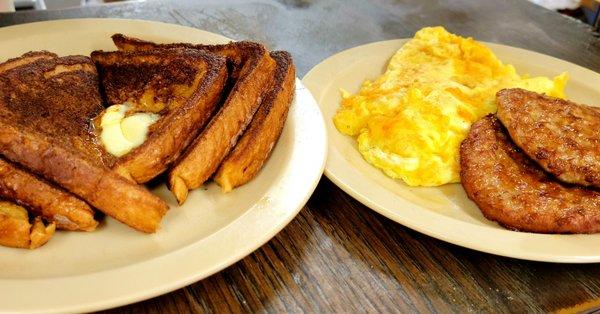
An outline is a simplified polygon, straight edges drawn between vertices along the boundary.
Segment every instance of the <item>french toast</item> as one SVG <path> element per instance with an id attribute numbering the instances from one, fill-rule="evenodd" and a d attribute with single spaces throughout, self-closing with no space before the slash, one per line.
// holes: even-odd
<path id="1" fill-rule="evenodd" d="M 168 187 L 174 194 L 180 204 L 184 202 L 190 189 L 198 188 L 215 173 L 221 163 L 233 148 L 252 119 L 260 104 L 265 92 L 272 84 L 275 67 L 275 63 L 264 46 L 257 43 L 247 42 L 233 42 L 221 45 L 195 45 L 182 43 L 168 44 L 159 44 L 128 37 L 117 33 L 111 38 L 120 51 L 148 51 L 173 48 L 187 48 L 208 51 L 228 58 L 230 69 L 230 82 L 231 88 L 220 109 L 198 136 L 188 147 L 168 174 Z"/>
<path id="2" fill-rule="evenodd" d="M 293 98 L 295 87 L 295 68 L 290 54 L 284 51 L 270 52 L 271 57 L 276 63 L 276 67 L 273 84 L 261 103 L 250 124 L 232 151 L 221 164 L 214 177 L 214 181 L 219 184 L 224 192 L 228 192 L 238 186 L 245 184 L 256 176 L 268 158 L 282 131 Z"/>
<path id="3" fill-rule="evenodd" d="M 128 103 L 132 107 L 130 111 L 158 114 L 159 118 L 149 128 L 147 139 L 140 145 L 116 160 L 113 169 L 120 174 L 139 183 L 144 183 L 152 179 L 167 169 L 180 155 L 184 149 L 193 140 L 208 121 L 216 108 L 227 79 L 227 68 L 225 58 L 198 49 L 174 48 L 170 49 L 143 51 L 115 51 L 109 52 L 95 51 L 90 55 L 98 70 L 106 99 L 109 105 Z"/>
<path id="4" fill-rule="evenodd" d="M 98 75 L 94 64 L 90 58 L 82 56 L 57 57 L 48 53 L 30 53 L 0 65 L 0 154 L 8 160 L 72 193 L 104 213 L 132 227 L 145 232 L 155 232 L 168 207 L 165 202 L 142 187 L 124 178 L 106 166 L 114 162 L 114 157 L 107 153 L 98 142 L 91 120 L 103 110 L 98 84 Z"/>
<path id="5" fill-rule="evenodd" d="M 23 205 L 29 209 L 35 215 L 43 216 L 48 221 L 55 222 L 57 228 L 67 230 L 78 230 L 91 231 L 95 229 L 98 223 L 94 220 L 93 211 L 87 204 L 74 196 L 22 169 L 0 157 L 0 198 Z M 56 58 L 55 54 L 43 51 L 25 53 L 22 57 L 12 59 L 0 64 L 0 72 L 4 72 L 17 67 L 39 60 L 48 60 Z"/>
<path id="6" fill-rule="evenodd" d="M 56 227 L 54 223 L 50 223 L 47 227 L 38 216 L 35 218 L 32 225 L 29 221 L 29 218 L 26 209 L 18 205 L 8 201 L 0 200 L 0 245 L 18 248 L 25 248 L 34 249 L 46 243 L 53 235 Z"/>
<path id="7" fill-rule="evenodd" d="M 73 230 L 94 231 L 98 223 L 94 218 L 94 213 L 90 206 L 73 195 L 34 175 L 22 169 L 18 166 L 5 160 L 0 157 L 0 198 L 16 203 L 25 207 L 30 210 L 33 215 L 42 216 L 47 221 L 56 223 L 56 228 L 64 230 Z"/>
<path id="8" fill-rule="evenodd" d="M 57 55 L 51 52 L 45 51 L 32 51 L 24 54 L 19 57 L 13 58 L 6 61 L 0 64 L 0 73 L 4 72 L 17 67 L 31 63 L 37 60 L 48 60 L 57 58 Z"/>

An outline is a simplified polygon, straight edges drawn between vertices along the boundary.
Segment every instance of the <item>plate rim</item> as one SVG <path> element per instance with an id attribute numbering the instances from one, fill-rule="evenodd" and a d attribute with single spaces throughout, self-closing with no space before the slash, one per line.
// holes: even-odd
<path id="1" fill-rule="evenodd" d="M 373 211 L 393 221 L 418 232 L 442 241 L 465 248 L 498 256 L 531 261 L 573 264 L 596 263 L 600 262 L 600 253 L 594 256 L 584 255 L 544 255 L 528 252 L 516 254 L 502 250 L 498 250 L 493 247 L 482 244 L 477 245 L 472 242 L 454 239 L 447 234 L 437 232 L 420 224 L 416 224 L 405 218 L 399 218 L 400 214 L 382 205 L 377 199 L 383 197 L 374 195 L 372 190 L 359 191 L 353 183 L 347 182 L 337 174 L 332 165 L 335 161 L 330 160 L 336 155 L 330 152 L 335 148 L 333 142 L 328 133 L 329 150 L 328 159 L 324 172 L 325 176 L 346 193 Z M 351 59 L 353 55 L 358 55 L 369 46 L 375 46 L 393 44 L 398 44 L 398 48 L 412 38 L 400 38 L 388 40 L 376 41 L 353 47 L 340 51 L 326 58 L 310 69 L 302 79 L 303 83 L 312 91 L 323 112 L 326 105 L 321 103 L 321 97 L 329 87 L 315 91 L 311 90 L 312 81 L 317 79 L 319 68 L 331 61 L 340 58 L 347 58 L 343 61 Z M 527 49 L 491 42 L 480 41 L 492 49 L 507 49 L 536 56 L 553 59 L 553 61 L 565 64 L 577 71 L 591 72 L 598 76 L 599 73 L 568 61 Z M 435 213 L 431 214 L 446 219 L 451 219 L 457 223 L 479 229 L 484 227 Z M 574 236 L 570 235 L 541 234 L 513 231 L 505 229 L 501 231 L 517 233 L 521 235 L 545 236 L 549 237 L 562 236 Z M 327 121 L 328 117 L 323 113 L 328 132 L 332 121 Z M 349 167 L 360 173 L 361 172 L 346 161 L 341 161 Z M 574 74 L 570 70 L 568 75 Z M 329 73 L 332 77 L 334 74 Z"/>
<path id="2" fill-rule="evenodd" d="M 291 194 L 280 193 L 280 198 L 293 199 L 294 207 L 282 209 L 286 213 L 277 218 L 277 224 L 253 228 L 261 230 L 259 235 L 254 235 L 255 240 L 236 246 L 232 254 L 224 253 L 225 258 L 210 258 L 218 260 L 207 267 L 180 275 L 166 282 L 160 276 L 144 278 L 140 281 L 150 281 L 149 287 L 141 287 L 140 282 L 123 282 L 125 277 L 118 277 L 118 275 L 127 276 L 140 269 L 151 270 L 153 265 L 162 266 L 169 259 L 173 260 L 171 268 L 178 268 L 177 262 L 182 260 L 177 258 L 182 256 L 191 261 L 196 257 L 202 258 L 202 252 L 198 252 L 198 248 L 215 239 L 241 222 L 244 216 L 258 214 L 258 202 L 253 204 L 248 210 L 225 226 L 207 237 L 160 256 L 154 257 L 140 262 L 80 275 L 33 279 L 0 279 L 0 291 L 7 291 L 13 289 L 19 291 L 18 300 L 13 300 L 9 306 L 0 305 L 0 311 L 6 311 L 24 313 L 42 313 L 87 312 L 117 307 L 149 299 L 178 289 L 208 277 L 241 260 L 268 242 L 293 220 L 302 209 L 316 188 L 324 171 L 328 149 L 328 141 L 325 123 L 322 113 L 312 94 L 303 84 L 297 76 L 296 81 L 294 109 L 310 117 L 311 127 L 320 138 L 299 138 L 296 130 L 291 141 L 294 147 L 310 146 L 315 157 L 308 163 L 313 169 L 307 172 L 303 167 L 303 184 Z M 25 302 L 34 298 L 36 292 L 47 291 L 63 284 L 72 289 L 81 287 L 72 285 L 77 283 L 81 285 L 94 280 L 106 280 L 111 274 L 115 277 L 113 283 L 122 283 L 128 286 L 135 286 L 139 289 L 123 295 L 114 295 L 108 298 L 80 301 L 81 292 L 73 291 L 75 295 L 70 295 L 68 299 L 75 298 L 67 304 L 52 304 L 50 309 L 42 304 L 30 305 L 24 309 L 16 307 L 20 301 Z M 125 29 L 129 25 L 142 25 L 152 27 L 164 27 L 207 34 L 218 37 L 224 41 L 234 41 L 226 36 L 187 26 L 149 20 L 118 18 L 70 18 L 19 24 L 1 27 L 0 31 L 10 31 L 16 28 L 43 27 L 49 24 L 78 23 L 123 23 Z M 286 164 L 289 172 L 297 168 L 291 159 Z M 307 97 L 303 103 L 296 103 L 299 95 Z M 88 284 L 88 293 L 94 293 L 96 288 Z M 309 118 L 296 118 L 295 125 Z M 3 303 L 9 299 L 0 295 L 0 299 Z M 36 286 L 35 292 L 28 291 L 32 285 Z M 276 184 L 270 184 L 267 189 L 272 189 Z M 162 282 L 152 285 L 152 280 Z M 193 268 L 188 261 L 186 268 Z M 265 206 L 272 211 L 274 206 Z M 270 213 L 263 210 L 263 215 Z"/>

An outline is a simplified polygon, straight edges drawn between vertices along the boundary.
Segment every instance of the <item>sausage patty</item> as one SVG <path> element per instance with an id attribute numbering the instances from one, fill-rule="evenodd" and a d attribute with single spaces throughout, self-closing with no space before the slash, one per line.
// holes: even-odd
<path id="1" fill-rule="evenodd" d="M 543 233 L 591 233 L 600 232 L 600 193 L 586 188 L 569 186 L 554 180 L 515 146 L 508 137 L 507 133 L 496 117 L 490 115 L 473 124 L 467 138 L 462 142 L 460 150 L 461 180 L 468 197 L 476 203 L 486 218 L 497 222 L 510 229 Z"/>
<path id="2" fill-rule="evenodd" d="M 600 187 L 600 109 L 538 94 L 521 89 L 506 89 L 498 92 L 497 97 L 498 111 L 497 116 L 508 131 L 515 144 L 547 171 L 564 182 L 589 186 Z"/>

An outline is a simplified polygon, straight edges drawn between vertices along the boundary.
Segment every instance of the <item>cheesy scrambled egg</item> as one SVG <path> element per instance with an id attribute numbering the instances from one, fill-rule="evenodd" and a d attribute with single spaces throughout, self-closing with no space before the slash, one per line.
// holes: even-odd
<path id="1" fill-rule="evenodd" d="M 392 178 L 401 179 L 411 186 L 436 186 L 460 181 L 459 148 L 461 142 L 466 136 L 472 123 L 486 115 L 496 111 L 495 93 L 503 88 L 518 87 L 560 98 L 565 98 L 564 90 L 568 77 L 566 72 L 554 78 L 520 76 L 512 65 L 502 63 L 489 48 L 471 38 L 465 38 L 450 33 L 442 27 L 429 27 L 422 29 L 392 57 L 384 74 L 374 81 L 365 81 L 357 94 L 352 95 L 342 90 L 342 104 L 334 118 L 334 124 L 340 132 L 357 138 L 359 151 L 366 160 Z"/>

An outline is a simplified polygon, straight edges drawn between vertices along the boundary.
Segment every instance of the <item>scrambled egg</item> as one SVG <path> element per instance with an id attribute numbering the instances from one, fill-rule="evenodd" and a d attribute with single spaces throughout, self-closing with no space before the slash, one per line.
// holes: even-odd
<path id="1" fill-rule="evenodd" d="M 374 81 L 364 81 L 358 94 L 352 95 L 342 90 L 342 104 L 334 118 L 334 124 L 340 132 L 357 138 L 359 151 L 366 160 L 392 178 L 400 178 L 410 186 L 436 186 L 460 181 L 459 145 L 466 136 L 472 123 L 486 115 L 496 111 L 495 93 L 502 88 L 519 87 L 551 96 L 565 98 L 564 90 L 568 77 L 566 72 L 554 78 L 520 76 L 512 65 L 502 63 L 489 48 L 471 38 L 464 38 L 450 33 L 441 27 L 430 27 L 422 29 L 392 57 L 385 73 Z"/>

